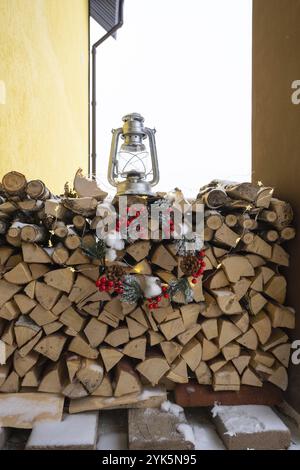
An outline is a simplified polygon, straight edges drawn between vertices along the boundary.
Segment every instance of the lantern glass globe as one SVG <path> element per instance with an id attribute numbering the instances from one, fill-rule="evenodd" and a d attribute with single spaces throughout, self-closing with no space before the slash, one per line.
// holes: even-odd
<path id="1" fill-rule="evenodd" d="M 146 179 L 149 174 L 152 174 L 152 167 L 150 158 L 149 153 L 146 149 L 142 150 L 136 149 L 124 149 L 123 145 L 118 153 L 118 173 L 122 178 L 126 178 L 127 175 L 132 172 L 139 173 L 142 178 Z"/>

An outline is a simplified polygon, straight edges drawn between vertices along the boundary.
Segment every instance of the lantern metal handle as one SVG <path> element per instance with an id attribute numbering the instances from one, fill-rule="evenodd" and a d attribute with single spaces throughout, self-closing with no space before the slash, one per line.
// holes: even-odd
<path id="1" fill-rule="evenodd" d="M 157 154 L 155 138 L 154 137 L 155 133 L 155 129 L 145 128 L 144 127 L 145 134 L 148 136 L 151 158 L 153 173 L 153 177 L 151 181 L 149 181 L 150 186 L 155 186 L 159 181 L 160 176 L 159 174 L 159 170 Z"/>
<path id="2" fill-rule="evenodd" d="M 118 163 L 117 159 L 116 158 L 116 152 L 120 135 L 122 135 L 123 131 L 122 127 L 117 129 L 113 129 L 112 132 L 112 139 L 110 153 L 108 169 L 108 180 L 111 185 L 115 187 L 117 187 L 118 183 L 114 178 L 115 177 L 116 179 L 118 175 L 115 171 L 115 167 Z"/>

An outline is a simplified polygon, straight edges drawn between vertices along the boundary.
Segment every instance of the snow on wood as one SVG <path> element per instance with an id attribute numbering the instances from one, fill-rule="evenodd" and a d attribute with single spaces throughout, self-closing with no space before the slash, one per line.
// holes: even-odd
<path id="1" fill-rule="evenodd" d="M 79 399 L 72 400 L 70 401 L 69 412 L 74 413 L 91 410 L 122 408 L 135 408 L 158 407 L 166 400 L 167 396 L 166 391 L 164 387 L 145 387 L 141 393 L 133 393 L 119 397 L 111 397 L 107 398 L 95 396 L 91 396 Z"/>
<path id="2" fill-rule="evenodd" d="M 58 394 L 32 393 L 4 393 L 0 395 L 0 426 L 29 429 L 33 427 L 36 423 L 44 421 L 60 421 L 62 417 L 64 398 Z"/>
<path id="3" fill-rule="evenodd" d="M 34 426 L 26 446 L 26 450 L 41 449 L 95 449 L 96 447 L 98 420 L 98 412 L 88 412 L 75 415 L 64 415 L 63 420 L 59 422 L 49 422 L 39 423 Z"/>

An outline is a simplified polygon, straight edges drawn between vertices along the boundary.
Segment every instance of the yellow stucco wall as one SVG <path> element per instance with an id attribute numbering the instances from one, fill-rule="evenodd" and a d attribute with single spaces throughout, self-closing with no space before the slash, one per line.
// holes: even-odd
<path id="1" fill-rule="evenodd" d="M 0 178 L 6 172 L 13 169 L 23 172 L 31 179 L 43 179 L 51 190 L 60 193 L 66 180 L 71 181 L 76 170 L 79 166 L 86 170 L 88 151 L 88 0 L 0 0 L 0 173 Z"/>

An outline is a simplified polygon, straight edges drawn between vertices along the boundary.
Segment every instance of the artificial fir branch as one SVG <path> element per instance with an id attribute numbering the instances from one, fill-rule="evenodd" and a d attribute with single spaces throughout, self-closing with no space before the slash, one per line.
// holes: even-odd
<path id="1" fill-rule="evenodd" d="M 89 246 L 82 244 L 81 247 L 84 253 L 90 257 L 94 259 L 100 260 L 104 265 L 105 263 L 106 246 L 104 240 L 100 239 L 98 239 L 93 246 Z"/>
<path id="2" fill-rule="evenodd" d="M 193 292 L 190 286 L 189 282 L 187 278 L 182 278 L 180 279 L 175 281 L 171 281 L 171 282 L 169 286 L 168 292 L 171 298 L 172 299 L 176 294 L 180 292 L 184 295 L 185 303 L 189 303 L 193 301 Z"/>
<path id="3" fill-rule="evenodd" d="M 143 298 L 143 292 L 140 285 L 135 276 L 131 275 L 127 275 L 123 277 L 123 293 L 121 297 L 121 301 L 132 304 L 139 302 L 137 301 Z"/>

